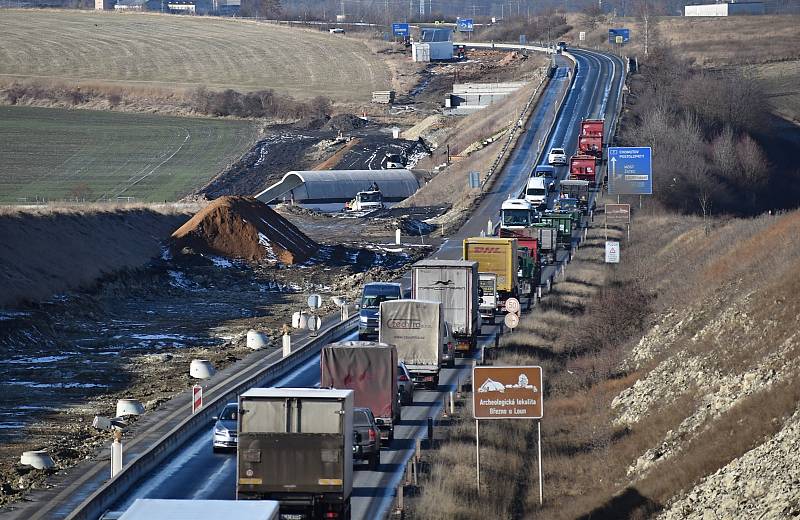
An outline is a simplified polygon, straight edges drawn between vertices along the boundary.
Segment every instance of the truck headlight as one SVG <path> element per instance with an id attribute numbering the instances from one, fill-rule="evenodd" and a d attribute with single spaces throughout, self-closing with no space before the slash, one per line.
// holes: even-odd
<path id="1" fill-rule="evenodd" d="M 366 324 L 367 322 L 368 324 L 368 317 L 366 316 L 360 316 L 360 323 Z"/>

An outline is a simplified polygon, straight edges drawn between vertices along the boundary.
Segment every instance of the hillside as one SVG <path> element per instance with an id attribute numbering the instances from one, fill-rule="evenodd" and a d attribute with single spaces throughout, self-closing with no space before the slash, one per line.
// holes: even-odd
<path id="1" fill-rule="evenodd" d="M 338 101 L 368 100 L 371 91 L 388 88 L 390 78 L 385 64 L 360 41 L 320 32 L 223 18 L 136 14 L 98 13 L 86 11 L 37 11 L 4 9 L 0 22 L 0 77 L 9 80 L 115 86 L 141 90 L 156 89 L 179 90 L 204 86 L 214 89 L 230 88 L 239 91 L 272 89 L 281 94 L 302 98 L 325 96 Z"/>
<path id="2" fill-rule="evenodd" d="M 131 197 L 137 202 L 175 201 L 206 182 L 245 152 L 257 138 L 258 126 L 254 121 L 201 118 L 184 118 L 102 111 L 70 110 L 20 106 L 0 107 L 0 154 L 3 158 L 3 174 L 0 178 L 0 204 L 52 200 L 75 199 L 91 201 Z"/>
<path id="3" fill-rule="evenodd" d="M 502 518 L 583 519 L 660 518 L 666 519 L 749 518 L 795 518 L 800 510 L 800 464 L 797 447 L 800 440 L 800 268 L 800 211 L 748 219 L 719 219 L 712 222 L 706 234 L 702 219 L 647 209 L 635 217 L 631 242 L 623 242 L 620 265 L 613 269 L 602 263 L 603 228 L 595 227 L 551 295 L 544 297 L 536 312 L 524 318 L 515 333 L 504 335 L 493 364 L 541 364 L 545 374 L 545 416 L 542 422 L 545 507 L 538 505 L 538 481 L 531 461 L 535 460 L 535 425 L 524 421 L 488 421 L 481 428 L 483 491 L 480 498 L 474 492 L 474 429 L 468 399 L 447 435 L 450 439 L 430 457 L 430 476 L 423 483 L 415 518 L 465 518 L 494 513 Z M 611 237 L 621 237 L 621 228 L 613 228 Z"/>

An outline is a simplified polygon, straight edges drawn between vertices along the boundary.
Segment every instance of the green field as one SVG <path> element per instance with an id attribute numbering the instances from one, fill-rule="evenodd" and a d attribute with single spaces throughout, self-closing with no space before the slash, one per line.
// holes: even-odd
<path id="1" fill-rule="evenodd" d="M 186 89 L 203 85 L 212 88 L 230 88 L 241 91 L 269 89 L 298 98 L 307 98 L 323 95 L 337 101 L 368 101 L 372 91 L 389 89 L 390 77 L 386 64 L 360 41 L 319 31 L 220 18 L 146 14 L 127 14 L 84 11 L 22 10 L 3 9 L 0 18 L 0 76 L 10 80 L 23 79 L 27 81 L 106 84 L 135 88 Z"/>
<path id="2" fill-rule="evenodd" d="M 249 121 L 170 117 L 142 114 L 9 106 L 0 108 L 0 203 L 18 203 L 37 199 L 58 200 L 77 196 L 89 200 L 115 199 L 119 197 L 135 197 L 136 201 L 173 201 L 203 184 L 247 150 L 256 140 L 256 123 Z"/>

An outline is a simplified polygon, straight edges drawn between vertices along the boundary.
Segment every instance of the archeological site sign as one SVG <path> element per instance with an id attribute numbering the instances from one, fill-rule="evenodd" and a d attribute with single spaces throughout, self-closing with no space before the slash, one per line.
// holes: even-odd
<path id="1" fill-rule="evenodd" d="M 540 419 L 543 415 L 542 390 L 542 369 L 538 366 L 474 366 L 472 375 L 473 389 L 473 407 L 475 419 Z"/>

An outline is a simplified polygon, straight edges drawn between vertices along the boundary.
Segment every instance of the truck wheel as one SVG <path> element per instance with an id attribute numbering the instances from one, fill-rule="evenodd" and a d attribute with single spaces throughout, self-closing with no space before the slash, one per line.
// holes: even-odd
<path id="1" fill-rule="evenodd" d="M 454 368 L 455 366 L 455 360 L 456 359 L 452 358 L 447 362 L 447 365 L 445 365 L 449 368 Z"/>
<path id="2" fill-rule="evenodd" d="M 380 464 L 380 452 L 379 452 L 372 455 L 369 462 L 369 469 L 373 471 L 377 470 L 377 469 Z"/>

